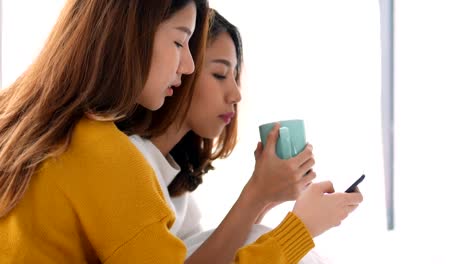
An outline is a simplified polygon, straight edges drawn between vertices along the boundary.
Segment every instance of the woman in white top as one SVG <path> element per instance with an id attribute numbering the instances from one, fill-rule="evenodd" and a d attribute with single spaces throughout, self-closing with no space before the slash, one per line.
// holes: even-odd
<path id="1" fill-rule="evenodd" d="M 165 113 L 178 109 L 173 100 L 179 96 L 175 90 L 173 98 L 169 98 L 161 109 L 153 113 L 140 109 L 119 125 L 122 130 L 132 135 L 130 139 L 144 155 L 155 171 L 164 193 L 176 216 L 176 220 L 170 230 L 187 244 L 188 257 L 206 263 L 229 263 L 233 258 L 237 250 L 243 245 L 253 241 L 269 229 L 260 225 L 256 225 L 267 211 L 279 203 L 298 199 L 305 188 L 321 194 L 315 203 L 310 204 L 309 212 L 315 210 L 315 224 L 323 226 L 322 231 L 311 235 L 315 236 L 340 223 L 352 211 L 356 208 L 362 199 L 361 193 L 345 194 L 332 193 L 333 188 L 330 182 L 310 184 L 315 175 L 313 170 L 314 160 L 312 153 L 312 146 L 308 144 L 305 150 L 297 156 L 288 160 L 282 160 L 277 157 L 274 150 L 278 132 L 278 125 L 271 133 L 264 149 L 260 141 L 255 152 L 256 165 L 252 175 L 235 204 L 217 229 L 203 232 L 200 225 L 200 212 L 191 194 L 202 181 L 202 176 L 214 167 L 210 166 L 215 159 L 228 157 L 236 144 L 237 128 L 237 105 L 241 98 L 239 87 L 242 61 L 242 44 L 238 29 L 212 9 L 209 37 L 204 65 L 197 69 L 198 78 L 194 84 L 182 81 L 182 85 L 194 85 L 194 92 L 188 112 L 179 112 L 175 120 L 167 121 Z M 310 254 L 307 263 L 321 263 L 320 257 Z M 144 130 L 138 129 L 145 126 Z"/>

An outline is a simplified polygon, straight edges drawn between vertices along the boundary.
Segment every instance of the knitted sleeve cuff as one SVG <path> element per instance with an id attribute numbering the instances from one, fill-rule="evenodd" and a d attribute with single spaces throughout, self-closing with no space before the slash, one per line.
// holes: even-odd
<path id="1" fill-rule="evenodd" d="M 287 263 L 296 263 L 309 251 L 315 246 L 314 242 L 305 225 L 296 215 L 291 212 L 289 212 L 286 217 L 279 226 L 270 232 L 270 236 L 277 240 L 280 248 L 288 261 Z"/>

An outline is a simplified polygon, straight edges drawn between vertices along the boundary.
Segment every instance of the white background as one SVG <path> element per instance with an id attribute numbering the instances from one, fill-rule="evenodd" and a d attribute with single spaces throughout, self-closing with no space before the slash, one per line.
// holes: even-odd
<path id="1" fill-rule="evenodd" d="M 258 137 L 258 124 L 281 119 L 300 118 L 305 119 L 308 140 L 314 145 L 318 180 L 333 180 L 336 190 L 343 190 L 361 174 L 366 173 L 367 177 L 360 187 L 365 197 L 364 203 L 340 226 L 316 238 L 316 250 L 334 263 L 468 263 L 468 259 L 463 252 L 465 240 L 468 235 L 466 207 L 468 130 L 468 95 L 468 0 L 404 0 L 395 2 L 395 202 L 396 230 L 391 232 L 386 231 L 383 166 L 381 139 L 380 84 L 380 22 L 378 1 L 362 0 L 295 0 L 283 1 L 211 0 L 210 4 L 239 28 L 243 36 L 245 55 L 245 72 L 243 82 L 239 143 L 237 148 L 228 160 L 216 162 L 216 171 L 207 175 L 204 184 L 195 192 L 203 213 L 202 225 L 207 229 L 216 227 L 233 204 L 251 174 L 254 165 L 253 153 Z M 64 1 L 3 0 L 2 59 L 3 86 L 10 84 L 36 56 L 55 21 Z M 287 203 L 271 211 L 265 218 L 263 224 L 275 227 L 292 207 L 292 203 Z"/>

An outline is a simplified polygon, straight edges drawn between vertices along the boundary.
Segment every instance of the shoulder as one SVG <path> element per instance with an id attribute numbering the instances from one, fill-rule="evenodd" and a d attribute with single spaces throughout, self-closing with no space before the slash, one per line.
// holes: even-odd
<path id="1" fill-rule="evenodd" d="M 58 157 L 54 159 L 52 163 L 69 171 L 72 169 L 87 174 L 99 171 L 104 176 L 104 170 L 109 174 L 118 173 L 122 170 L 127 171 L 129 168 L 149 174 L 153 173 L 144 158 L 135 146 L 124 133 L 119 130 L 113 122 L 96 121 L 90 119 L 84 118 L 74 127 L 69 145 L 66 151 Z"/>
<path id="2" fill-rule="evenodd" d="M 41 170 L 38 178 L 51 180 L 65 197 L 79 221 L 80 225 L 90 242 L 98 253 L 104 256 L 111 256 L 116 249 L 121 248 L 134 238 L 149 226 L 157 223 L 159 229 L 166 230 L 174 221 L 174 215 L 168 207 L 153 171 L 142 155 L 125 134 L 120 131 L 112 122 L 102 122 L 83 119 L 74 128 L 72 138 L 66 151 L 57 157 L 48 159 Z"/>
<path id="3" fill-rule="evenodd" d="M 52 160 L 51 164 L 58 169 L 65 170 L 68 175 L 78 172 L 82 178 L 91 175 L 99 174 L 99 178 L 105 179 L 108 177 L 115 179 L 116 176 L 132 172 L 131 174 L 153 175 L 153 172 L 142 155 L 125 134 L 118 129 L 113 122 L 96 121 L 84 118 L 75 127 L 68 147 L 66 151 L 58 157 Z M 131 177 L 131 175 L 126 175 L 126 177 Z"/>
<path id="4" fill-rule="evenodd" d="M 49 159 L 43 168 L 43 173 L 52 178 L 71 200 L 85 200 L 102 199 L 105 204 L 121 205 L 123 200 L 132 201 L 147 201 L 151 203 L 164 204 L 162 192 L 153 170 L 142 155 L 125 134 L 120 131 L 113 122 L 105 122 L 82 119 L 75 127 L 69 146 L 66 151 L 57 158 Z"/>
<path id="5" fill-rule="evenodd" d="M 89 159 L 91 155 L 96 158 L 125 159 L 135 155 L 138 152 L 125 134 L 118 129 L 113 122 L 96 121 L 85 118 L 84 117 L 76 126 L 73 132 L 70 144 L 65 154 L 78 158 L 82 156 L 87 156 Z"/>

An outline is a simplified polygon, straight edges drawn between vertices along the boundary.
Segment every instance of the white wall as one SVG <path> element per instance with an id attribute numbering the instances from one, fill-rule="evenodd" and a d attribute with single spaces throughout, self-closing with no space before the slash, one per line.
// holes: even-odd
<path id="1" fill-rule="evenodd" d="M 64 4 L 66 0 L 49 0 L 45 1 L 19 0 L 2 0 L 3 4 L 2 57 L 1 56 L 3 79 L 2 88 L 10 85 L 33 61 L 40 51 Z"/>
<path id="2" fill-rule="evenodd" d="M 337 190 L 343 190 L 363 172 L 368 176 L 360 188 L 365 197 L 364 203 L 341 226 L 326 233 L 316 239 L 317 251 L 336 263 L 468 263 L 462 252 L 462 244 L 453 243 L 454 238 L 465 238 L 468 234 L 465 224 L 467 220 L 464 192 L 468 170 L 465 165 L 468 129 L 465 115 L 468 111 L 466 91 L 468 87 L 468 35 L 466 31 L 468 24 L 468 3 L 462 0 L 396 1 L 396 179 L 395 186 L 396 208 L 396 231 L 386 232 L 380 121 L 380 42 L 378 1 L 360 0 L 318 0 L 262 1 L 240 0 L 233 1 L 211 0 L 211 4 L 241 29 L 245 46 L 245 67 L 239 145 L 230 158 L 216 163 L 217 170 L 205 177 L 205 182 L 196 192 L 204 217 L 201 222 L 205 228 L 213 228 L 219 223 L 232 205 L 251 174 L 253 166 L 253 153 L 258 137 L 257 126 L 264 122 L 287 118 L 305 118 L 307 125 L 307 137 L 314 146 L 319 180 L 329 179 L 334 181 Z M 4 85 L 11 83 L 32 61 L 39 51 L 62 6 L 64 1 L 3 0 L 2 60 Z M 288 203 L 271 212 L 264 220 L 265 225 L 276 226 L 293 204 Z"/>
<path id="3" fill-rule="evenodd" d="M 395 44 L 396 128 L 396 185 L 397 231 L 411 238 L 407 240 L 410 249 L 414 247 L 415 254 L 431 257 L 429 263 L 468 263 L 464 243 L 456 243 L 468 236 L 468 212 L 466 204 L 466 187 L 468 183 L 467 153 L 468 145 L 468 103 L 468 15 L 468 1 L 458 0 L 443 0 L 433 1 L 415 0 L 411 1 L 397 1 L 396 6 Z"/>

